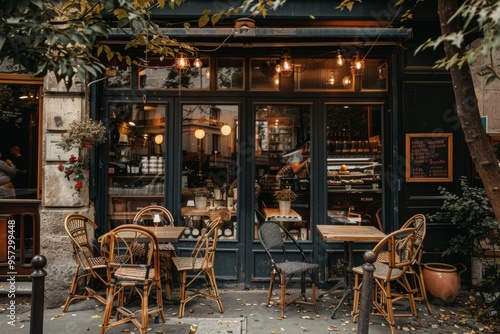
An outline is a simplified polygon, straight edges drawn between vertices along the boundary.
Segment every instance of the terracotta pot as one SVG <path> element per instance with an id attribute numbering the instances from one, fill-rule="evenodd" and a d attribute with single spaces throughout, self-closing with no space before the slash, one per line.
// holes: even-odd
<path id="1" fill-rule="evenodd" d="M 464 272 L 467 268 L 462 264 L 457 264 L 463 267 L 462 271 L 458 272 L 456 266 L 442 263 L 428 263 L 423 265 L 423 275 L 425 287 L 428 294 L 435 299 L 441 300 L 443 303 L 448 304 L 453 303 L 457 298 L 460 288 L 460 274 Z"/>

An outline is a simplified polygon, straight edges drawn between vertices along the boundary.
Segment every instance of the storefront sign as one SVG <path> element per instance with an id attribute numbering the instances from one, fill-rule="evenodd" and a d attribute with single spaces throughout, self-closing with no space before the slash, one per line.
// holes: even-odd
<path id="1" fill-rule="evenodd" d="M 452 182 L 452 134 L 440 133 L 417 133 L 406 135 L 406 182 Z"/>

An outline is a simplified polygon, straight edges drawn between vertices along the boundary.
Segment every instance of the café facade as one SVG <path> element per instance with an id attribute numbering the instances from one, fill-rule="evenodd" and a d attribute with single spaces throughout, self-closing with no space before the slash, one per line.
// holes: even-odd
<path id="1" fill-rule="evenodd" d="M 40 252 L 49 258 L 49 283 L 57 289 L 61 280 L 69 281 L 73 270 L 69 244 L 61 224 L 68 213 L 80 212 L 92 218 L 103 232 L 130 221 L 138 210 L 149 205 L 162 205 L 172 212 L 176 225 L 186 227 L 176 250 L 187 254 L 209 220 L 211 209 L 229 208 L 232 216 L 220 230 L 216 267 L 219 284 L 227 286 L 264 286 L 270 277 L 267 256 L 259 242 L 257 230 L 263 220 L 277 220 L 288 229 L 314 261 L 321 263 L 320 281 L 324 283 L 337 274 L 334 267 L 344 250 L 342 243 L 327 245 L 318 237 L 317 224 L 371 224 L 387 233 L 399 228 L 412 214 L 436 212 L 441 203 L 438 186 L 456 191 L 460 175 L 475 177 L 455 108 L 455 102 L 449 73 L 432 67 L 442 53 L 426 51 L 415 54 L 416 48 L 427 38 L 440 35 L 435 3 L 426 3 L 416 10 L 413 21 L 399 23 L 399 11 L 373 3 L 360 5 L 350 12 L 336 10 L 328 1 L 287 1 L 283 6 L 263 17 L 230 16 L 213 27 L 164 26 L 164 33 L 197 49 L 196 53 L 180 52 L 175 59 L 163 59 L 132 49 L 123 52 L 142 58 L 142 63 L 130 66 L 113 60 L 108 65 L 114 75 L 91 78 L 85 85 L 77 84 L 68 92 L 49 77 L 42 80 L 23 75 L 0 73 L 1 90 L 29 97 L 24 104 L 2 101 L 2 131 L 8 139 L 1 148 L 3 152 L 18 144 L 29 157 L 29 185 L 13 199 L 2 199 L 1 214 L 8 215 L 15 211 L 18 237 L 21 247 L 18 257 L 20 280 L 29 276 L 29 259 Z M 73 120 L 88 118 L 103 121 L 107 130 L 107 141 L 88 150 L 61 153 L 56 144 Z M 441 256 L 453 227 L 447 222 L 428 222 L 424 261 L 455 261 Z M 57 169 L 73 153 L 89 157 L 87 180 L 78 193 Z M 166 9 L 153 12 L 156 20 L 179 23 L 198 17 L 202 7 L 216 10 L 221 3 L 192 1 L 174 10 Z M 280 212 L 275 191 L 290 188 L 298 196 L 287 213 Z M 105 42 L 119 48 L 125 46 L 126 35 L 118 32 Z M 371 244 L 356 244 L 354 253 L 358 261 Z M 207 204 L 200 206 L 197 195 L 201 187 L 208 191 Z M 495 132 L 495 123 L 491 122 L 489 132 Z"/>

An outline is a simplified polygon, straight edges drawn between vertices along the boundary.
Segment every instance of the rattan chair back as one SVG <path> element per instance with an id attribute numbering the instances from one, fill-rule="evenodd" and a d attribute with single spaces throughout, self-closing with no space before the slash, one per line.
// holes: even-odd
<path id="1" fill-rule="evenodd" d="M 160 279 L 160 266 L 158 241 L 153 231 L 139 225 L 128 224 L 119 226 L 108 233 L 105 241 L 109 243 L 109 254 L 108 265 L 111 279 L 108 283 L 107 303 L 100 334 L 106 333 L 111 328 L 131 321 L 143 334 L 148 332 L 149 314 L 158 314 L 164 323 L 166 321 L 163 309 L 162 289 Z M 125 291 L 129 294 L 134 291 L 141 299 L 141 312 L 134 312 L 126 306 L 125 300 L 126 296 Z M 155 289 L 156 305 L 150 306 L 149 301 L 149 292 Z M 115 302 L 117 302 L 116 312 L 118 320 L 111 322 L 111 315 L 113 311 Z M 136 245 L 142 245 L 144 250 L 139 256 L 136 251 Z M 122 259 L 128 259 L 125 264 Z"/>
<path id="2" fill-rule="evenodd" d="M 151 205 L 143 208 L 137 212 L 132 223 L 144 226 L 154 226 L 153 222 L 156 215 L 159 220 L 158 226 L 173 226 L 174 222 L 173 216 L 169 210 L 161 206 L 157 205 Z"/>
<path id="3" fill-rule="evenodd" d="M 202 297 L 208 299 L 215 300 L 219 307 L 220 313 L 224 312 L 216 281 L 214 265 L 219 232 L 219 227 L 222 223 L 221 216 L 211 221 L 206 231 L 204 231 L 197 241 L 192 250 L 190 256 L 179 256 L 171 258 L 179 274 L 179 279 L 181 287 L 180 292 L 180 302 L 179 317 L 183 317 L 186 304 L 191 300 L 197 297 Z M 203 278 L 205 285 L 200 289 L 195 287 L 195 283 L 199 278 Z M 188 281 L 187 273 L 192 274 Z"/>
<path id="4" fill-rule="evenodd" d="M 316 303 L 316 287 L 318 279 L 318 273 L 319 265 L 311 263 L 300 245 L 290 233 L 277 222 L 265 221 L 260 225 L 258 233 L 260 241 L 269 258 L 272 267 L 267 304 L 269 304 L 273 290 L 274 282 L 278 275 L 280 282 L 282 288 L 280 292 L 280 306 L 281 316 L 284 316 L 284 309 L 286 305 L 293 303 L 311 305 L 314 307 L 316 314 L 318 314 Z M 295 274 L 300 275 L 300 293 L 290 300 L 286 300 L 286 287 L 291 281 Z M 312 300 L 310 302 L 305 295 L 306 291 L 306 283 L 311 283 Z M 288 259 L 288 253 L 301 255 L 299 259 Z M 309 281 L 306 280 L 306 274 L 309 274 Z M 286 243 L 285 240 L 291 241 Z M 289 248 L 287 251 L 287 244 Z"/>
<path id="5" fill-rule="evenodd" d="M 93 221 L 83 215 L 77 214 L 71 214 L 66 217 L 64 223 L 65 230 L 70 240 L 76 267 L 75 274 L 73 278 L 70 293 L 63 307 L 65 313 L 73 300 L 93 298 L 105 304 L 105 299 L 95 291 L 95 287 L 100 285 L 104 286 L 106 281 L 105 277 L 107 264 L 107 258 L 100 256 L 94 256 L 94 250 L 93 241 L 94 235 L 90 236 L 89 233 L 94 234 L 97 227 Z M 78 293 L 80 282 L 83 281 L 84 290 L 83 294 Z"/>

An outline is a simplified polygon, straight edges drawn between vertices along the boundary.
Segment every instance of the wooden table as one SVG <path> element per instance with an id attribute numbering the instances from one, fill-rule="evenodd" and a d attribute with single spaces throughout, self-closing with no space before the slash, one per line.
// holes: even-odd
<path id="1" fill-rule="evenodd" d="M 338 309 L 343 303 L 347 297 L 353 293 L 352 277 L 353 255 L 353 242 L 373 242 L 375 243 L 381 240 L 386 236 L 383 232 L 372 226 L 346 225 L 317 225 L 316 227 L 322 239 L 327 242 L 344 242 L 344 263 L 345 267 L 344 274 L 344 281 L 335 285 L 330 291 L 334 291 L 340 287 L 344 287 L 344 293 L 338 304 L 332 312 L 332 320 L 335 316 Z"/>
<path id="2" fill-rule="evenodd" d="M 156 228 L 152 226 L 142 226 L 154 232 L 157 238 L 159 243 L 178 242 L 181 235 L 185 228 L 181 226 L 160 226 Z M 129 241 L 133 239 L 136 233 L 130 232 L 121 232 L 120 234 L 124 240 Z"/>

